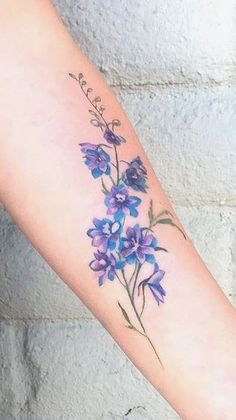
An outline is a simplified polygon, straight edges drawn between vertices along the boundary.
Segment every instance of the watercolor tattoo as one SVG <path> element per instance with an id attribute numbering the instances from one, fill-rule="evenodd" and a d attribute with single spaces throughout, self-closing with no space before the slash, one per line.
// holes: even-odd
<path id="1" fill-rule="evenodd" d="M 91 239 L 92 246 L 96 248 L 93 259 L 89 264 L 90 268 L 96 275 L 99 286 L 103 285 L 107 280 L 119 282 L 127 293 L 129 308 L 124 308 L 119 301 L 118 305 L 126 323 L 126 327 L 142 335 L 149 343 L 159 362 L 163 366 L 162 362 L 147 332 L 142 318 L 145 310 L 147 290 L 159 306 L 164 301 L 166 292 L 162 284 L 165 271 L 160 268 L 157 259 L 158 252 L 168 252 L 166 248 L 161 247 L 152 229 L 159 224 L 164 225 L 169 225 L 178 229 L 186 240 L 186 235 L 174 221 L 174 216 L 170 211 L 165 209 L 157 214 L 154 213 L 152 198 L 150 202 L 147 218 L 148 222 L 146 226 L 141 226 L 137 221 L 142 202 L 141 195 L 147 193 L 148 187 L 148 173 L 139 156 L 135 157 L 129 162 L 119 158 L 119 149 L 125 145 L 126 139 L 114 131 L 122 124 L 117 118 L 108 122 L 104 116 L 105 107 L 102 105 L 100 96 L 92 96 L 93 89 L 88 87 L 83 74 L 75 75 L 69 72 L 69 76 L 77 82 L 90 105 L 88 111 L 91 116 L 90 123 L 101 131 L 101 143 L 97 144 L 86 142 L 79 144 L 84 162 L 94 179 L 100 179 L 102 192 L 104 196 L 104 218 L 93 218 L 93 225 L 86 233 Z M 149 275 L 143 278 L 142 269 L 144 265 L 149 266 Z"/>

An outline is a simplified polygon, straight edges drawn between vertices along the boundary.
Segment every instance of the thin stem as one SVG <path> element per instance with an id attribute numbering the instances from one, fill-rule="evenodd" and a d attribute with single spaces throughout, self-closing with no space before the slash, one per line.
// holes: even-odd
<path id="1" fill-rule="evenodd" d="M 146 338 L 147 338 L 146 335 L 137 329 L 136 328 L 135 326 L 134 329 L 134 330 L 140 334 L 142 336 Z"/>
<path id="2" fill-rule="evenodd" d="M 140 317 L 141 319 L 145 306 L 145 293 L 143 290 L 143 299 L 142 308 L 140 313 Z"/>
<path id="3" fill-rule="evenodd" d="M 117 148 L 115 144 L 114 143 L 115 158 L 116 162 L 117 178 L 117 186 L 119 183 L 120 176 L 119 171 L 119 162 Z"/>
<path id="4" fill-rule="evenodd" d="M 117 185 L 116 184 L 112 176 L 110 174 L 109 177 L 113 185 Z"/>
<path id="5" fill-rule="evenodd" d="M 101 143 L 97 146 L 103 146 L 104 147 L 111 148 L 113 147 L 106 144 Z"/>
<path id="6" fill-rule="evenodd" d="M 146 332 L 146 330 L 142 321 L 139 315 L 135 305 L 131 294 L 129 288 L 128 282 L 125 276 L 124 270 L 123 268 L 122 273 L 124 280 L 126 287 L 125 285 L 130 301 L 132 306 L 138 321 L 142 329 L 145 336 L 149 342 L 159 362 L 163 368 L 164 368 L 163 364 L 152 342 L 148 336 Z"/>
<path id="7" fill-rule="evenodd" d="M 129 284 L 130 286 L 133 279 L 136 272 L 137 266 L 137 262 L 135 262 L 135 267 L 131 277 L 129 281 Z"/>
<path id="8" fill-rule="evenodd" d="M 145 335 L 151 346 L 157 358 L 163 369 L 164 369 L 164 366 L 154 346 L 151 340 L 147 335 L 146 332 L 145 333 L 146 335 Z"/>
<path id="9" fill-rule="evenodd" d="M 122 285 L 122 286 L 126 288 L 126 285 L 122 282 L 117 273 L 115 273 L 115 275 L 118 280 Z"/>
<path id="10" fill-rule="evenodd" d="M 146 227 L 142 228 L 142 231 L 146 231 L 145 234 L 146 235 L 148 231 L 155 232 L 151 229 L 152 225 L 149 225 L 149 227 Z"/>
<path id="11" fill-rule="evenodd" d="M 135 290 L 137 282 L 139 272 L 141 268 L 141 266 L 140 261 L 137 266 L 137 271 L 135 277 L 134 283 L 132 291 L 132 299 L 134 299 Z"/>
<path id="12" fill-rule="evenodd" d="M 81 86 L 80 80 L 77 79 L 81 88 L 82 91 L 87 98 L 88 100 L 95 110 L 96 110 L 103 121 L 106 127 L 109 128 L 108 124 L 104 118 L 102 114 L 93 102 L 85 92 L 82 85 Z"/>

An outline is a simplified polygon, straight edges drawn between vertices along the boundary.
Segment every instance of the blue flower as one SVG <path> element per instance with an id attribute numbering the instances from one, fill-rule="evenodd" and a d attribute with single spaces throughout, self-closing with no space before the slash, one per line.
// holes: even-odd
<path id="1" fill-rule="evenodd" d="M 130 196 L 127 189 L 123 183 L 122 183 L 117 186 L 113 186 L 110 191 L 106 196 L 105 203 L 108 208 L 107 210 L 107 214 L 114 215 L 115 220 L 120 221 L 124 215 L 130 214 L 131 216 L 136 217 L 138 216 L 138 212 L 136 208 L 141 202 L 141 199 L 135 196 Z"/>
<path id="2" fill-rule="evenodd" d="M 140 290 L 142 287 L 142 291 L 144 294 L 144 289 L 147 285 L 148 286 L 154 297 L 159 306 L 160 303 L 164 303 L 164 298 L 166 295 L 166 291 L 165 291 L 160 283 L 163 278 L 165 273 L 164 271 L 159 269 L 159 267 L 157 263 L 155 263 L 153 273 L 146 279 L 140 282 L 138 286 L 138 295 L 140 294 Z"/>
<path id="3" fill-rule="evenodd" d="M 109 163 L 110 163 L 110 156 L 104 151 L 100 145 L 96 145 L 89 143 L 80 143 L 82 153 L 84 153 L 85 164 L 86 164 L 91 171 L 93 178 L 97 178 L 103 175 L 109 175 L 111 171 Z"/>
<path id="4" fill-rule="evenodd" d="M 120 145 L 120 144 L 125 142 L 126 140 L 121 136 L 116 135 L 113 131 L 108 128 L 107 127 L 104 133 L 104 137 L 108 143 L 115 145 Z"/>
<path id="5" fill-rule="evenodd" d="M 96 228 L 92 228 L 87 231 L 88 236 L 92 238 L 92 245 L 98 247 L 101 252 L 107 252 L 107 249 L 113 250 L 116 246 L 121 230 L 121 224 L 117 221 L 111 221 L 110 219 L 104 218 L 100 220 L 94 217 L 93 222 Z"/>
<path id="6" fill-rule="evenodd" d="M 154 263 L 155 259 L 153 252 L 157 246 L 157 241 L 155 237 L 151 234 L 145 234 L 143 230 L 140 227 L 138 223 L 133 227 L 128 227 L 126 231 L 126 237 L 122 237 L 120 243 L 120 252 L 122 257 L 125 258 L 128 263 L 132 264 L 137 261 L 141 264 L 147 261 L 147 262 Z"/>
<path id="7" fill-rule="evenodd" d="M 116 270 L 121 269 L 125 266 L 125 261 L 119 260 L 116 259 L 114 255 L 110 253 L 108 254 L 99 251 L 94 253 L 94 255 L 95 259 L 91 261 L 89 265 L 91 269 L 97 273 L 98 277 L 98 281 L 100 286 L 103 284 L 106 279 L 113 281 L 115 277 Z"/>
<path id="8" fill-rule="evenodd" d="M 138 156 L 130 162 L 128 167 L 125 171 L 122 176 L 122 180 L 124 181 L 126 185 L 132 188 L 137 191 L 145 192 L 148 187 L 146 183 L 147 177 L 147 171 L 142 162 L 139 156 Z"/>

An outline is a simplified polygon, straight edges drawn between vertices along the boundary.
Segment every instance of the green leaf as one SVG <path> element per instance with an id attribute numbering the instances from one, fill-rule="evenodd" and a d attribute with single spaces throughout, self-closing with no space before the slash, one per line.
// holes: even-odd
<path id="1" fill-rule="evenodd" d="M 166 215 L 166 216 L 170 215 L 173 219 L 174 215 L 168 210 L 166 209 L 164 210 L 158 214 L 155 218 L 156 220 L 160 217 Z"/>
<path id="2" fill-rule="evenodd" d="M 132 330 L 133 330 L 137 331 L 135 327 L 132 325 L 130 324 L 126 326 L 128 328 Z"/>
<path id="3" fill-rule="evenodd" d="M 145 334 L 140 331 L 135 327 L 132 325 L 126 325 L 127 328 L 135 331 L 141 335 L 145 337 Z"/>
<path id="4" fill-rule="evenodd" d="M 78 81 L 77 77 L 73 74 L 71 73 L 69 73 L 69 76 L 75 80 Z"/>
<path id="5" fill-rule="evenodd" d="M 153 202 L 151 198 L 150 203 L 149 210 L 148 212 L 149 222 L 150 228 L 153 224 L 154 219 L 153 208 Z"/>
<path id="6" fill-rule="evenodd" d="M 173 225 L 173 223 L 172 219 L 168 218 L 164 219 L 160 219 L 156 221 L 158 222 L 155 223 L 166 224 Z"/>
<path id="7" fill-rule="evenodd" d="M 180 227 L 173 222 L 172 219 L 168 218 L 166 219 L 160 219 L 155 222 L 155 226 L 157 224 L 165 224 L 170 225 L 176 228 L 181 232 L 185 239 L 187 239 L 186 235 L 185 234 Z"/>
<path id="8" fill-rule="evenodd" d="M 156 246 L 155 251 L 163 251 L 168 252 L 167 249 L 166 249 L 162 247 L 157 247 Z"/>
<path id="9" fill-rule="evenodd" d="M 128 315 L 124 308 L 123 308 L 119 302 L 118 300 L 118 304 L 120 308 L 125 319 L 132 328 L 132 324 L 131 323 Z"/>

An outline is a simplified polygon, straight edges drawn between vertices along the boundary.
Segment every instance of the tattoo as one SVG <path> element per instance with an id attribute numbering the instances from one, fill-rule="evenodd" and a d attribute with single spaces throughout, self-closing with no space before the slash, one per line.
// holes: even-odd
<path id="1" fill-rule="evenodd" d="M 143 201 L 138 195 L 147 194 L 148 186 L 148 173 L 140 157 L 136 156 L 129 162 L 119 158 L 119 149 L 125 145 L 126 139 L 114 131 L 122 124 L 117 118 L 109 122 L 104 117 L 105 108 L 102 104 L 100 96 L 92 96 L 93 89 L 88 87 L 82 72 L 77 75 L 69 73 L 70 77 L 77 81 L 82 91 L 90 104 L 88 112 L 91 116 L 90 123 L 101 131 L 101 144 L 87 143 L 79 143 L 83 156 L 84 162 L 95 179 L 100 179 L 101 185 L 101 190 L 104 195 L 104 203 L 106 210 L 106 215 L 103 219 L 93 218 L 93 226 L 86 233 L 91 239 L 92 244 L 96 249 L 93 260 L 89 264 L 90 269 L 95 272 L 100 286 L 107 280 L 119 282 L 126 292 L 130 306 L 128 311 L 118 301 L 118 305 L 126 323 L 126 327 L 142 335 L 149 343 L 159 362 L 163 366 L 162 362 L 147 332 L 142 319 L 146 304 L 146 294 L 149 289 L 158 306 L 165 301 L 166 292 L 162 285 L 162 281 L 165 273 L 159 266 L 157 259 L 158 252 L 168 252 L 165 248 L 161 247 L 152 229 L 159 224 L 172 226 L 178 229 L 186 240 L 186 235 L 174 221 L 174 215 L 168 210 L 163 210 L 157 214 L 154 213 L 152 198 L 150 202 L 146 226 L 141 226 L 138 222 L 133 224 L 129 221 L 133 218 L 137 219 Z M 150 274 L 143 279 L 142 270 L 144 265 L 149 267 Z M 135 321 L 131 321 L 130 310 Z"/>

